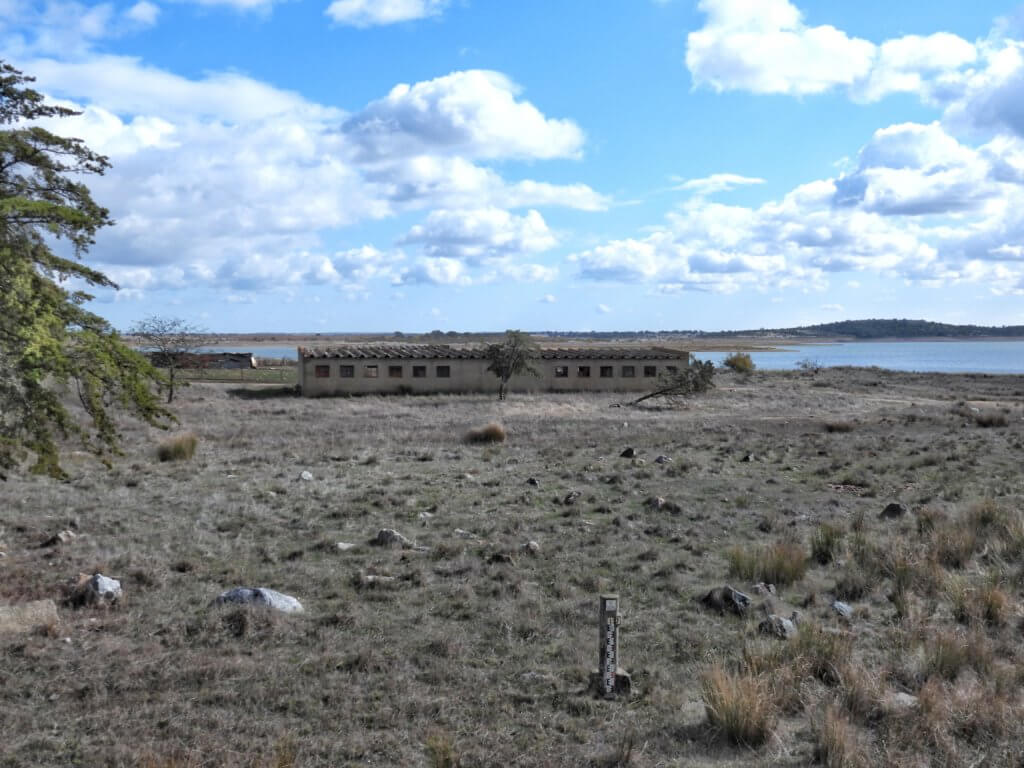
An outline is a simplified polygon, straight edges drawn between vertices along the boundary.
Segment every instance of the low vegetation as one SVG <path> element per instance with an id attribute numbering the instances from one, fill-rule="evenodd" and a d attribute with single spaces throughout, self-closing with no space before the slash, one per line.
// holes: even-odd
<path id="1" fill-rule="evenodd" d="M 488 444 L 501 443 L 505 441 L 507 436 L 505 428 L 501 425 L 497 423 L 490 423 L 485 426 L 471 429 L 467 432 L 464 439 L 466 443 L 473 444 Z"/>
<path id="2" fill-rule="evenodd" d="M 1001 766 L 1019 763 L 1024 659 L 1024 476 L 1024 377 L 895 374 L 876 370 L 823 369 L 816 374 L 761 372 L 751 379 L 720 369 L 717 386 L 679 408 L 617 408 L 621 394 L 564 395 L 373 397 L 324 400 L 258 395 L 261 387 L 195 382 L 174 398 L 181 429 L 202 437 L 190 461 L 160 461 L 155 450 L 167 433 L 139 422 L 124 422 L 124 452 L 109 469 L 68 443 L 66 482 L 8 473 L 0 529 L 0 605 L 50 598 L 58 602 L 59 623 L 40 632 L 0 636 L 1 765 L 306 766 L 404 765 L 655 766 Z M 597 658 L 597 597 L 614 591 L 621 597 L 621 665 L 633 676 L 630 696 L 607 702 L 586 692 Z M 209 607 L 218 593 L 235 586 L 269 587 L 301 599 L 305 612 L 286 616 L 257 607 Z M 124 600 L 111 608 L 60 605 L 64 583 L 97 572 L 122 580 Z M 710 610 L 700 598 L 728 584 L 751 598 L 747 610 Z M 1004 413 L 1007 427 L 984 429 L 954 410 L 958 400 Z M 503 442 L 466 443 L 467 427 L 509 434 Z M 856 427 L 849 432 L 822 429 L 839 414 Z M 403 535 L 390 546 L 374 545 L 382 528 Z M 794 621 L 788 640 L 772 630 Z"/>
<path id="3" fill-rule="evenodd" d="M 756 367 L 749 353 L 741 352 L 735 352 L 728 355 L 723 361 L 723 366 L 732 371 L 737 373 L 746 374 L 752 373 Z"/>
<path id="4" fill-rule="evenodd" d="M 198 437 L 193 433 L 189 432 L 170 437 L 162 441 L 157 447 L 157 457 L 162 462 L 188 460 L 193 458 L 198 442 Z"/>

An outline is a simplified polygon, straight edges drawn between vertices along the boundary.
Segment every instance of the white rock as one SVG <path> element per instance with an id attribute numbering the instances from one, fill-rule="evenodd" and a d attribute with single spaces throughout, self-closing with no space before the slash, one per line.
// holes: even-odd
<path id="1" fill-rule="evenodd" d="M 256 588 L 236 587 L 221 594 L 215 599 L 215 604 L 249 604 L 264 605 L 284 613 L 302 613 L 304 609 L 299 600 L 294 597 L 266 588 Z"/>
<path id="2" fill-rule="evenodd" d="M 79 606 L 86 605 L 95 605 L 99 604 L 112 605 L 121 599 L 124 594 L 119 580 L 107 577 L 101 574 L 97 573 L 90 576 L 86 574 L 80 574 L 76 582 L 74 582 L 71 591 L 71 599 L 72 603 Z"/>
<path id="3" fill-rule="evenodd" d="M 523 551 L 529 554 L 539 554 L 541 548 L 538 542 L 534 540 L 531 540 L 524 543 L 521 548 Z"/>
<path id="4" fill-rule="evenodd" d="M 353 549 L 357 546 L 353 543 L 343 542 L 337 542 L 337 549 L 340 551 L 348 551 Z"/>
<path id="5" fill-rule="evenodd" d="M 304 481 L 312 481 L 313 477 L 312 473 L 308 471 L 302 471 L 300 475 L 300 479 Z"/>

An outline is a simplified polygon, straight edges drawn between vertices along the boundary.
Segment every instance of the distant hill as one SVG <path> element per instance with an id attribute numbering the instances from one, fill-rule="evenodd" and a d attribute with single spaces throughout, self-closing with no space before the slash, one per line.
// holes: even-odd
<path id="1" fill-rule="evenodd" d="M 859 339 L 899 338 L 962 338 L 999 337 L 1024 337 L 1024 326 L 998 326 L 956 325 L 920 320 L 894 319 L 868 319 L 843 321 L 766 332 L 796 336 L 821 337 L 843 336 Z M 765 331 L 737 332 L 737 335 L 764 335 Z"/>

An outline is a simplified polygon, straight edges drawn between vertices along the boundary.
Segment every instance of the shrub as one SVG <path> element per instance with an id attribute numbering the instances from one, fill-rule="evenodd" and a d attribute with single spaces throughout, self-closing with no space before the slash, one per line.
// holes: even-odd
<path id="1" fill-rule="evenodd" d="M 159 444 L 156 452 L 160 462 L 187 460 L 193 458 L 198 441 L 197 436 L 193 433 L 189 432 L 170 437 Z"/>
<path id="2" fill-rule="evenodd" d="M 974 531 L 968 528 L 954 525 L 946 525 L 936 531 L 934 538 L 933 550 L 936 558 L 943 565 L 950 568 L 958 569 L 962 568 L 968 563 L 974 552 L 978 543 L 977 537 Z"/>
<path id="3" fill-rule="evenodd" d="M 748 374 L 753 372 L 756 367 L 751 357 L 748 353 L 734 352 L 726 357 L 723 361 L 724 366 L 737 373 Z"/>
<path id="4" fill-rule="evenodd" d="M 842 530 L 837 527 L 823 522 L 813 533 L 811 539 L 811 550 L 812 558 L 820 564 L 825 565 L 835 560 L 840 551 L 843 534 Z"/>
<path id="5" fill-rule="evenodd" d="M 799 543 L 788 541 L 780 541 L 760 550 L 751 550 L 738 547 L 734 547 L 726 553 L 731 574 L 739 578 L 752 581 L 761 581 L 782 586 L 789 585 L 803 578 L 807 567 L 807 558 L 805 550 Z"/>
<path id="6" fill-rule="evenodd" d="M 980 411 L 974 414 L 974 421 L 978 426 L 987 428 L 992 427 L 1005 427 L 1009 424 L 1005 414 L 994 411 Z"/>
<path id="7" fill-rule="evenodd" d="M 849 664 L 852 648 L 852 636 L 844 632 L 832 632 L 812 623 L 806 622 L 800 625 L 798 634 L 791 644 L 791 652 L 804 660 L 809 673 L 827 685 L 838 685 L 841 679 L 840 670 Z"/>
<path id="8" fill-rule="evenodd" d="M 855 601 L 866 597 L 874 589 L 874 575 L 856 564 L 848 564 L 834 586 L 833 592 L 838 599 L 846 601 Z"/>
<path id="9" fill-rule="evenodd" d="M 826 433 L 847 433 L 852 431 L 854 427 L 852 422 L 843 420 L 845 421 L 827 421 L 824 425 Z"/>
<path id="10" fill-rule="evenodd" d="M 473 444 L 491 444 L 504 442 L 507 435 L 504 427 L 496 423 L 491 423 L 486 426 L 472 429 L 465 435 L 465 442 Z"/>
<path id="11" fill-rule="evenodd" d="M 817 726 L 815 756 L 817 761 L 828 768 L 859 768 L 870 764 L 859 745 L 855 728 L 837 706 L 834 704 L 827 707 L 823 719 Z"/>
<path id="12" fill-rule="evenodd" d="M 720 734 L 733 743 L 751 747 L 756 747 L 766 742 L 770 737 L 776 721 L 776 712 L 767 681 L 748 672 L 729 673 L 719 664 L 714 664 L 702 675 L 702 696 L 708 721 Z"/>

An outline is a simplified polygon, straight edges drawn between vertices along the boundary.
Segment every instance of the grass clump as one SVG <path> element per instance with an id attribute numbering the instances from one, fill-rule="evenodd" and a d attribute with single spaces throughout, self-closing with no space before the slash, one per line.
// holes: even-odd
<path id="1" fill-rule="evenodd" d="M 837 420 L 833 421 L 827 421 L 824 425 L 825 431 L 829 433 L 848 433 L 852 431 L 854 427 L 852 422 L 844 420 Z"/>
<path id="2" fill-rule="evenodd" d="M 807 567 L 807 556 L 803 547 L 798 543 L 787 541 L 779 541 L 765 548 L 758 550 L 745 549 L 741 547 L 734 547 L 726 553 L 730 574 L 738 578 L 753 581 L 759 581 L 784 586 L 797 582 L 805 575 Z"/>
<path id="3" fill-rule="evenodd" d="M 494 444 L 504 442 L 507 436 L 506 431 L 502 425 L 495 423 L 491 423 L 481 427 L 472 429 L 467 432 L 464 439 L 465 442 L 471 444 Z"/>
<path id="4" fill-rule="evenodd" d="M 858 768 L 872 764 L 864 754 L 857 737 L 856 728 L 839 707 L 834 704 L 828 706 L 823 717 L 816 730 L 815 758 L 817 762 L 829 768 Z"/>
<path id="5" fill-rule="evenodd" d="M 160 443 L 157 449 L 157 456 L 160 462 L 189 460 L 193 457 L 198 443 L 198 437 L 193 433 L 189 432 L 170 437 Z"/>
<path id="6" fill-rule="evenodd" d="M 735 352 L 726 357 L 723 361 L 723 365 L 736 373 L 749 374 L 753 372 L 756 367 L 749 353 Z"/>
<path id="7" fill-rule="evenodd" d="M 760 746 L 770 738 L 776 721 L 776 711 L 768 682 L 763 678 L 744 671 L 733 673 L 729 672 L 716 662 L 702 675 L 702 696 L 708 721 L 718 733 L 732 743 L 750 747 Z"/>
<path id="8" fill-rule="evenodd" d="M 834 561 L 841 550 L 843 532 L 840 528 L 824 522 L 813 533 L 811 539 L 811 557 L 820 564 L 825 565 Z"/>

